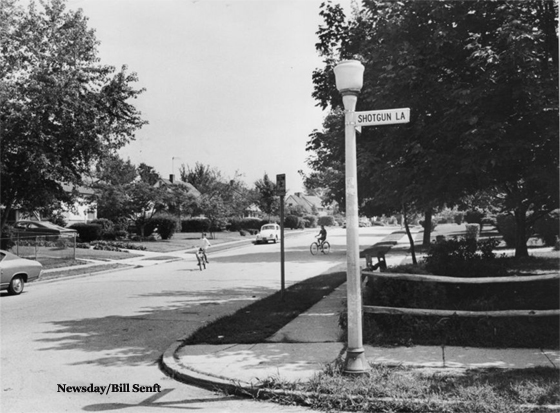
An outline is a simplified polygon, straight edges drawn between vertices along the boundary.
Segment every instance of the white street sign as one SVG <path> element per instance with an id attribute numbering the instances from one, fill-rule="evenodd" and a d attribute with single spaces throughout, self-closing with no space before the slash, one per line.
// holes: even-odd
<path id="1" fill-rule="evenodd" d="M 410 108 L 400 108 L 398 109 L 392 109 L 371 111 L 355 112 L 356 126 L 380 125 L 385 125 L 407 123 L 410 121 Z"/>

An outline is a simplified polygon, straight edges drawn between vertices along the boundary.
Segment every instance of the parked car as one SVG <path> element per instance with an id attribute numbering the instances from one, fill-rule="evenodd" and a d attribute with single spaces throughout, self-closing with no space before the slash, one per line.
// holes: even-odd
<path id="1" fill-rule="evenodd" d="M 43 267 L 39 262 L 27 259 L 21 258 L 16 255 L 0 249 L 0 290 L 7 290 L 9 294 L 18 295 L 24 290 L 25 283 L 33 281 L 39 278 L 42 272 Z"/>
<path id="2" fill-rule="evenodd" d="M 263 243 L 267 243 L 272 240 L 275 244 L 280 238 L 280 226 L 277 224 L 266 224 L 261 227 L 260 231 L 256 237 L 256 244 Z"/>
<path id="3" fill-rule="evenodd" d="M 77 230 L 56 225 L 48 221 L 19 220 L 15 223 L 13 229 L 13 233 L 16 238 L 30 238 L 38 236 L 45 236 L 50 240 L 55 240 L 61 237 L 70 237 L 77 236 Z"/>

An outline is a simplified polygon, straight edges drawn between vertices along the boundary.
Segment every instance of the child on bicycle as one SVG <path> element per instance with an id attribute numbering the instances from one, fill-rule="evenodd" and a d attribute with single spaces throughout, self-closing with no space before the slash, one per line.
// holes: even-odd
<path id="1" fill-rule="evenodd" d="M 318 242 L 320 246 L 326 241 L 327 236 L 327 232 L 324 226 L 325 225 L 321 225 L 321 229 L 318 235 L 317 234 L 318 239 Z"/>
<path id="2" fill-rule="evenodd" d="M 207 240 L 206 235 L 205 233 L 202 233 L 201 238 L 199 244 L 199 251 L 202 255 L 207 264 L 208 262 L 208 261 L 206 253 L 207 248 L 211 246 L 210 242 Z"/>

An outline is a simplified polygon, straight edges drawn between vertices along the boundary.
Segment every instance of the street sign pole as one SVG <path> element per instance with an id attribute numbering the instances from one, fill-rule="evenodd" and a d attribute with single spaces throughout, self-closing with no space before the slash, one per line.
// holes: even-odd
<path id="1" fill-rule="evenodd" d="M 276 187 L 277 193 L 280 197 L 280 248 L 281 252 L 280 256 L 281 270 L 281 300 L 284 301 L 285 289 L 285 261 L 284 238 L 284 198 L 286 194 L 285 178 L 285 174 L 279 174 L 276 178 Z"/>

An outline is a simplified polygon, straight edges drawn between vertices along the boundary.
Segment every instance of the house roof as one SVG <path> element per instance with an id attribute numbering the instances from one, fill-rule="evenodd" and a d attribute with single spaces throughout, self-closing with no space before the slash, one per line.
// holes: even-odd
<path id="1" fill-rule="evenodd" d="M 318 209 L 323 208 L 321 197 L 308 195 L 303 195 L 299 193 L 288 196 L 287 203 L 291 200 L 297 205 L 303 206 L 306 210 L 311 211 L 313 206 Z"/>
<path id="2" fill-rule="evenodd" d="M 185 188 L 188 192 L 196 196 L 200 196 L 201 194 L 193 185 L 187 182 L 179 181 L 172 181 L 168 179 L 163 178 L 159 178 L 161 179 L 156 183 L 156 186 L 162 186 L 162 185 L 167 187 L 176 186 L 181 186 Z"/>
<path id="3" fill-rule="evenodd" d="M 94 190 L 90 187 L 82 186 L 75 186 L 63 183 L 61 185 L 64 191 L 67 192 L 72 192 L 74 189 L 78 191 L 79 195 L 84 196 L 90 196 L 94 194 Z"/>

